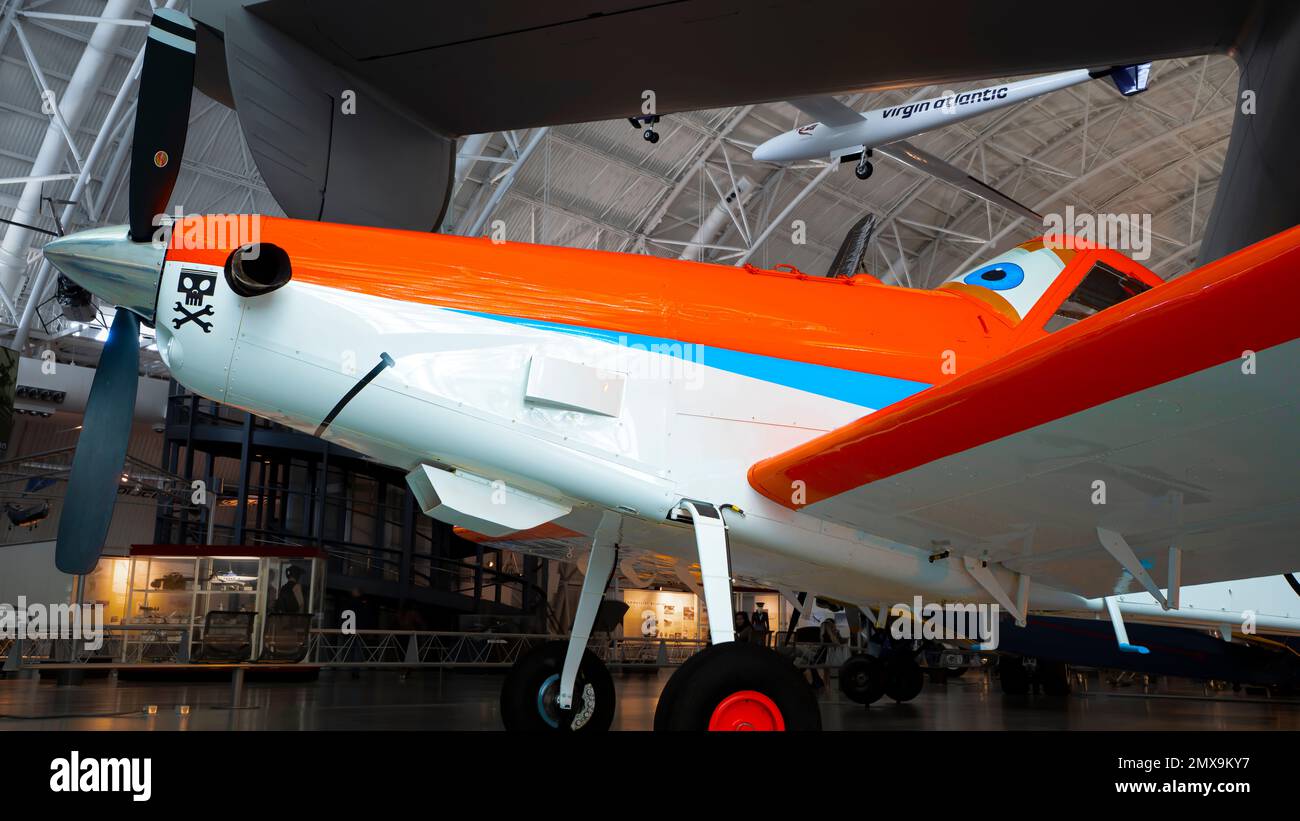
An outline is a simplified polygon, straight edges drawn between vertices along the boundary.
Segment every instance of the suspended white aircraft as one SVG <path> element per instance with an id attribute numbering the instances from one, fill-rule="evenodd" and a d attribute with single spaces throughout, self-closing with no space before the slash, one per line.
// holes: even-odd
<path id="1" fill-rule="evenodd" d="M 791 100 L 791 104 L 817 120 L 764 141 L 752 153 L 754 160 L 781 163 L 829 158 L 844 161 L 858 159 L 854 174 L 863 181 L 871 176 L 873 150 L 929 174 L 1031 220 L 1040 221 L 1042 216 L 947 162 L 908 143 L 904 139 L 1095 79 L 1110 77 L 1122 95 L 1130 97 L 1147 89 L 1151 63 L 1096 70 L 1081 69 L 959 93 L 948 93 L 932 98 L 860 113 L 828 95 Z"/>

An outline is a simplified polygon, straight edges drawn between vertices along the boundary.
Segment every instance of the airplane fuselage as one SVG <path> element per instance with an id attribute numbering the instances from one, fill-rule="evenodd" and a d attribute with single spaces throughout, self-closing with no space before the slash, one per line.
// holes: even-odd
<path id="1" fill-rule="evenodd" d="M 758 146 L 753 153 L 754 160 L 771 162 L 790 162 L 839 157 L 950 125 L 1049 93 L 1086 82 L 1094 78 L 1088 70 L 1081 69 L 964 92 L 944 94 L 931 98 L 861 113 L 861 122 L 835 126 L 821 123 L 810 123 L 779 135 Z"/>
<path id="2" fill-rule="evenodd" d="M 409 472 L 428 464 L 513 489 L 568 511 L 554 523 L 582 535 L 593 531 L 603 509 L 627 515 L 626 546 L 690 560 L 694 549 L 690 530 L 667 519 L 684 497 L 737 507 L 728 517 L 736 577 L 869 601 L 910 596 L 918 587 L 954 598 L 983 601 L 985 595 L 962 570 L 926 561 L 927 550 L 893 543 L 786 508 L 757 493 L 745 478 L 751 465 L 972 368 L 1044 332 L 1011 321 L 1008 306 L 984 302 L 962 287 L 925 291 L 885 286 L 868 276 L 838 280 L 516 243 L 263 219 L 260 240 L 281 246 L 293 261 L 293 279 L 277 291 L 245 299 L 231 291 L 221 273 L 228 249 L 186 250 L 179 226 L 162 275 L 157 312 L 158 348 L 175 378 L 197 393 L 332 441 Z M 362 378 L 386 360 L 392 362 L 343 406 L 337 407 Z M 1048 251 L 1048 283 L 1063 265 Z"/>

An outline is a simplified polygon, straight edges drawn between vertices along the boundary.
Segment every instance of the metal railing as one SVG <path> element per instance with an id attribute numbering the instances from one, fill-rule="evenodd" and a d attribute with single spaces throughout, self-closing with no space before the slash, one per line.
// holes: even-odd
<path id="1" fill-rule="evenodd" d="M 408 631 L 319 629 L 312 632 L 306 661 L 330 667 L 372 667 L 507 668 L 536 645 L 548 641 L 566 641 L 565 635 L 436 631 Z M 703 640 L 598 637 L 591 640 L 589 648 L 611 667 L 637 667 L 650 668 L 676 666 L 708 644 Z"/>
<path id="2" fill-rule="evenodd" d="M 314 628 L 308 634 L 306 655 L 300 663 L 325 668 L 507 668 L 541 642 L 567 640 L 567 636 L 552 634 L 409 630 L 352 630 Z M 100 647 L 89 650 L 81 639 L 0 639 L 0 653 L 7 671 L 49 663 L 120 664 L 190 664 L 195 628 L 184 624 L 149 623 L 106 625 Z M 684 639 L 598 636 L 589 641 L 589 648 L 610 667 L 653 669 L 677 666 L 710 644 L 706 639 Z M 790 656 L 798 666 L 831 667 L 818 658 L 819 643 L 774 641 L 776 651 Z"/>
<path id="3" fill-rule="evenodd" d="M 344 630 L 316 628 L 309 632 L 306 656 L 301 663 L 320 667 L 463 668 L 506 668 L 539 643 L 567 639 L 563 636 L 542 634 L 404 630 Z M 82 639 L 56 639 L 50 638 L 0 639 L 0 654 L 5 671 L 49 664 L 159 664 L 190 664 L 194 627 L 182 624 L 149 623 L 106 625 L 99 646 L 91 649 Z M 635 667 L 652 668 L 677 666 L 709 643 L 703 640 L 598 637 L 591 640 L 589 648 L 611 667 Z"/>

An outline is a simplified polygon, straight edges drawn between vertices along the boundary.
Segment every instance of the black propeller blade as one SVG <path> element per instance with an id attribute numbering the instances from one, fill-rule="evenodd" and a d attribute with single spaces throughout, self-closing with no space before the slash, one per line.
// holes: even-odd
<path id="1" fill-rule="evenodd" d="M 195 61 L 196 36 L 193 22 L 185 14 L 167 9 L 158 9 L 151 20 L 139 88 L 132 149 L 129 185 L 130 239 L 139 242 L 151 241 L 155 228 L 153 221 L 156 215 L 164 213 L 179 172 L 187 131 Z"/>
<path id="2" fill-rule="evenodd" d="M 139 319 L 127 310 L 119 309 L 114 319 L 94 376 L 61 512 L 56 544 L 56 566 L 60 571 L 71 574 L 91 573 L 98 561 L 112 518 L 130 436 L 138 387 Z"/>

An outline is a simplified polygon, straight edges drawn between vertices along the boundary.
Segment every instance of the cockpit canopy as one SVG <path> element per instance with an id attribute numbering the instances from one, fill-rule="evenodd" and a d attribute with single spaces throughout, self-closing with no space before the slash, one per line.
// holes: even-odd
<path id="1" fill-rule="evenodd" d="M 1010 322 L 1017 325 L 1031 318 L 1046 332 L 1050 333 L 1121 302 L 1162 282 L 1154 274 L 1116 251 L 1096 247 L 1083 240 L 1056 237 L 1031 240 L 978 267 L 955 275 L 942 285 L 941 289 L 958 292 L 986 303 Z"/>

